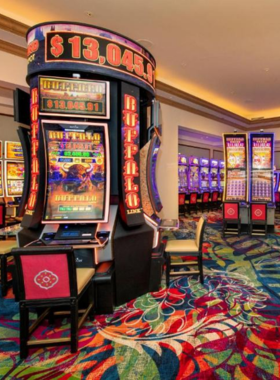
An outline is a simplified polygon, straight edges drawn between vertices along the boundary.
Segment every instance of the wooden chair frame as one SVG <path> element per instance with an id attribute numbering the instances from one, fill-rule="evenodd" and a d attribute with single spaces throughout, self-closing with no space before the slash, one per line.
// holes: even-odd
<path id="1" fill-rule="evenodd" d="M 168 287 L 170 283 L 170 276 L 176 276 L 192 274 L 200 274 L 200 281 L 202 285 L 204 283 L 203 264 L 203 258 L 202 251 L 204 231 L 206 225 L 206 221 L 202 216 L 203 222 L 201 229 L 199 239 L 199 244 L 198 251 L 194 252 L 165 252 L 166 268 L 166 286 Z M 172 264 L 171 260 L 171 256 L 177 256 L 182 257 L 186 256 L 197 257 L 197 261 L 193 260 L 185 261 L 181 263 L 174 263 Z M 182 271 L 171 271 L 172 268 L 180 268 L 188 266 L 193 266 L 198 264 L 198 270 Z"/>
<path id="2" fill-rule="evenodd" d="M 15 261 L 19 293 L 20 323 L 20 357 L 25 359 L 28 355 L 28 349 L 32 347 L 63 345 L 70 344 L 72 353 L 76 352 L 78 348 L 78 332 L 88 315 L 93 318 L 93 282 L 91 277 L 79 295 L 78 293 L 77 284 L 76 263 L 73 249 L 66 247 L 31 247 L 12 250 Z M 43 299 L 27 300 L 25 297 L 25 289 L 21 257 L 25 255 L 50 255 L 67 254 L 68 273 L 70 292 L 70 297 Z M 47 316 L 52 324 L 55 315 L 61 316 L 64 315 L 70 315 L 71 325 L 70 337 L 66 338 L 35 340 L 30 340 L 29 337 L 32 333 Z M 29 308 L 35 308 L 40 310 L 37 320 L 29 327 Z M 86 292 L 88 292 L 88 307 L 84 310 L 78 310 L 78 303 Z M 60 311 L 66 308 L 70 309 L 70 311 Z M 80 321 L 77 314 L 82 314 Z M 41 312 L 41 308 L 46 309 Z"/>

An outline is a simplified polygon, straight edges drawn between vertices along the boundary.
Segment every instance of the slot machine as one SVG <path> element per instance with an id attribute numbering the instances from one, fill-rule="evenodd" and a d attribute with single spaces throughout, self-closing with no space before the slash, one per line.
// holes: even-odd
<path id="1" fill-rule="evenodd" d="M 188 189 L 188 158 L 185 156 L 181 154 L 179 154 L 178 159 L 178 192 L 181 193 L 187 193 Z"/>
<path id="2" fill-rule="evenodd" d="M 210 187 L 210 183 L 209 172 L 210 172 L 209 167 L 209 159 L 204 158 L 200 158 L 200 163 L 199 182 L 200 190 L 201 192 L 208 191 L 210 190 L 209 185 Z"/>
<path id="3" fill-rule="evenodd" d="M 249 157 L 250 184 L 249 199 L 250 202 L 259 203 L 267 203 L 267 221 L 268 231 L 274 232 L 275 208 L 274 176 L 274 133 L 252 133 L 249 134 L 249 148 L 250 152 Z"/>
<path id="4" fill-rule="evenodd" d="M 225 178 L 225 171 L 224 166 L 225 168 L 225 162 L 223 160 L 219 160 L 219 170 L 218 174 L 219 190 L 221 194 L 224 190 Z"/>
<path id="5" fill-rule="evenodd" d="M 223 134 L 223 139 L 225 160 L 225 185 L 223 195 L 223 201 L 226 202 L 228 201 L 239 202 L 240 209 L 241 224 L 246 230 L 249 222 L 248 213 L 248 174 L 248 150 L 247 133 L 235 133 L 233 134 Z"/>
<path id="6" fill-rule="evenodd" d="M 218 173 L 219 167 L 219 161 L 215 159 L 211 159 L 210 162 L 210 191 L 219 190 L 219 177 Z"/>
<path id="7" fill-rule="evenodd" d="M 199 185 L 200 187 L 199 178 L 199 160 L 197 157 L 191 156 L 189 158 L 188 183 L 188 188 L 189 192 L 199 192 Z"/>
<path id="8" fill-rule="evenodd" d="M 90 25 L 65 22 L 48 22 L 33 26 L 27 33 L 28 53 L 28 80 L 31 98 L 30 104 L 31 124 L 30 138 L 31 154 L 30 192 L 18 239 L 20 246 L 28 244 L 57 246 L 66 244 L 73 246 L 78 266 L 99 268 L 104 263 L 109 263 L 114 272 L 114 303 L 119 305 L 146 293 L 149 289 L 151 258 L 154 231 L 145 221 L 141 197 L 139 173 L 140 150 L 148 140 L 147 109 L 152 106 L 155 94 L 155 59 L 145 48 L 130 39 L 113 32 Z"/>

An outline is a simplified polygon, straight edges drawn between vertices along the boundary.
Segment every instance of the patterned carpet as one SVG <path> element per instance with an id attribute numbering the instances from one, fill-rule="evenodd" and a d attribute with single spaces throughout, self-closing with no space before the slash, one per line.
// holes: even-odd
<path id="1" fill-rule="evenodd" d="M 18 305 L 12 298 L 0 299 L 0 379 L 77 379 L 128 380 L 219 379 L 223 380 L 232 379 L 249 380 L 256 379 L 280 379 L 280 253 L 271 247 L 280 244 L 280 220 L 277 220 L 276 233 L 265 238 L 250 238 L 246 235 L 222 239 L 221 234 L 221 215 L 217 213 L 209 213 L 207 222 L 204 247 L 204 262 L 205 282 L 202 286 L 196 277 L 179 277 L 173 281 L 167 290 L 163 284 L 161 291 L 142 296 L 117 309 L 113 315 L 100 316 L 93 322 L 87 322 L 80 331 L 79 352 L 72 355 L 67 348 L 54 348 L 31 350 L 28 360 L 19 360 L 19 324 Z M 44 325 L 37 330 L 34 339 L 46 336 L 54 338 L 67 335 L 69 326 L 66 319 L 53 326 Z M 181 219 L 181 230 L 174 233 L 168 233 L 169 238 L 181 239 L 194 237 L 195 228 L 199 215 L 195 215 L 193 219 Z"/>

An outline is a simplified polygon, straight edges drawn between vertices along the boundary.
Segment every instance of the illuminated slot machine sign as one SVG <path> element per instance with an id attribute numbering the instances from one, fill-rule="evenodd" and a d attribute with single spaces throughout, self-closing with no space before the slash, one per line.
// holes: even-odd
<path id="1" fill-rule="evenodd" d="M 5 158 L 11 160 L 24 160 L 22 147 L 20 142 L 5 141 Z"/>
<path id="2" fill-rule="evenodd" d="M 200 187 L 203 188 L 209 188 L 209 159 L 203 158 L 201 158 L 200 161 Z"/>
<path id="3" fill-rule="evenodd" d="M 3 197 L 4 196 L 3 181 L 3 163 L 4 162 L 0 161 L 0 197 Z"/>
<path id="4" fill-rule="evenodd" d="M 199 186 L 199 159 L 196 157 L 191 156 L 190 158 L 189 156 L 189 188 L 191 189 L 198 190 Z"/>
<path id="5" fill-rule="evenodd" d="M 244 201 L 244 202 L 248 200 L 247 182 L 247 134 L 223 134 L 224 140 L 225 164 L 225 185 L 224 200 L 227 201 Z"/>
<path id="6" fill-rule="evenodd" d="M 250 151 L 250 189 L 250 201 L 255 202 L 270 202 L 274 201 L 273 171 L 274 163 L 273 155 L 274 149 L 274 134 L 272 133 L 262 134 L 264 133 L 251 133 L 249 137 Z"/>
<path id="7" fill-rule="evenodd" d="M 100 81 L 80 80 L 69 78 L 70 79 L 64 78 L 39 76 L 39 105 L 40 103 L 39 113 L 47 114 L 56 116 L 59 115 L 67 114 L 67 116 L 80 117 L 97 118 L 101 119 L 110 117 L 109 110 L 109 82 Z"/>
<path id="8" fill-rule="evenodd" d="M 187 170 L 187 165 L 188 161 L 187 157 L 181 154 L 179 154 L 178 159 L 178 184 L 179 192 L 182 191 L 182 192 L 186 191 L 188 187 Z"/>
<path id="9" fill-rule="evenodd" d="M 42 120 L 47 158 L 47 185 L 46 198 L 44 210 L 43 223 L 51 223 L 106 222 L 108 218 L 109 205 L 110 171 L 108 156 L 109 152 L 107 124 L 100 124 L 76 122 L 71 125 L 69 122 Z"/>
<path id="10" fill-rule="evenodd" d="M 219 164 L 218 160 L 212 159 L 210 161 L 210 188 L 217 188 L 218 186 L 218 164 Z"/>
<path id="11" fill-rule="evenodd" d="M 21 197 L 23 192 L 24 180 L 24 163 L 20 162 L 5 161 L 5 176 L 6 192 L 6 196 L 11 197 Z"/>

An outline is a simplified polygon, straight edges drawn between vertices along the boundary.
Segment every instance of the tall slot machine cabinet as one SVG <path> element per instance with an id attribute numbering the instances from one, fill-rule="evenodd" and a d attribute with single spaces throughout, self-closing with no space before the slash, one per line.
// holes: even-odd
<path id="1" fill-rule="evenodd" d="M 140 150 L 148 141 L 148 110 L 153 108 L 155 91 L 155 59 L 145 48 L 130 39 L 116 33 L 90 25 L 65 22 L 50 22 L 34 26 L 27 32 L 28 54 L 28 71 L 27 80 L 30 86 L 30 103 L 31 125 L 30 135 L 31 155 L 30 190 L 21 230 L 18 236 L 19 246 L 30 244 L 57 246 L 64 244 L 74 246 L 77 265 L 81 267 L 96 266 L 103 263 L 113 263 L 115 276 L 115 304 L 119 305 L 146 293 L 149 289 L 154 231 L 145 221 L 140 188 Z"/>
<path id="2" fill-rule="evenodd" d="M 240 210 L 241 223 L 246 230 L 249 222 L 248 213 L 248 200 L 249 196 L 248 169 L 248 141 L 246 133 L 236 133 L 232 134 L 223 134 L 224 153 L 225 171 L 225 185 L 223 195 L 223 202 L 239 202 Z"/>
<path id="3" fill-rule="evenodd" d="M 178 157 L 178 192 L 181 193 L 187 193 L 188 189 L 188 159 L 185 155 L 181 154 L 179 154 Z"/>
<path id="4" fill-rule="evenodd" d="M 249 133 L 249 149 L 250 153 L 249 158 L 249 171 L 250 175 L 249 198 L 250 202 L 255 203 L 267 203 L 267 226 L 269 232 L 274 232 L 275 210 L 274 176 L 274 133 Z"/>

